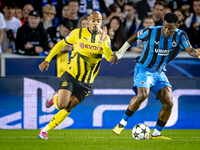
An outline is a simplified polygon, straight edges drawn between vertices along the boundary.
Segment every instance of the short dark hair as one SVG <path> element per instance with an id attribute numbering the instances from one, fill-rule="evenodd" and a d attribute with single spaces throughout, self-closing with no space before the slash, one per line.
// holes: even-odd
<path id="1" fill-rule="evenodd" d="M 163 6 L 164 9 L 166 5 L 165 4 L 163 1 L 156 1 L 154 5 L 154 9 L 156 5 L 160 5 Z"/>
<path id="2" fill-rule="evenodd" d="M 174 23 L 175 25 L 178 21 L 178 16 L 176 14 L 172 13 L 167 13 L 164 18 L 165 21 L 169 23 Z"/>
<path id="3" fill-rule="evenodd" d="M 10 1 L 6 1 L 6 2 L 2 4 L 2 8 L 5 8 L 6 5 L 9 9 L 10 8 L 14 9 L 16 5 L 16 4 Z"/>
<path id="4" fill-rule="evenodd" d="M 132 7 L 135 9 L 135 3 L 133 2 L 128 2 L 124 4 Z"/>

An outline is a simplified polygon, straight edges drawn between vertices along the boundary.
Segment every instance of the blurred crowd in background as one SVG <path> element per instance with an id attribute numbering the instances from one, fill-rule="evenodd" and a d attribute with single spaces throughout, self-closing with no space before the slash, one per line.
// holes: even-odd
<path id="1" fill-rule="evenodd" d="M 144 28 L 150 26 L 162 26 L 164 17 L 166 13 L 173 12 L 179 17 L 179 29 L 184 30 L 187 34 L 193 47 L 198 49 L 200 46 L 200 32 L 199 28 L 200 24 L 200 0 L 20 0 L 20 2 L 16 0 L 0 0 L 0 52 L 4 52 L 25 55 L 38 55 L 43 56 L 48 54 L 55 44 L 61 40 L 71 32 L 74 28 L 87 28 L 88 26 L 87 16 L 94 10 L 98 11 L 102 14 L 103 20 L 102 26 L 107 26 L 108 34 L 111 39 L 111 47 L 113 51 L 117 51 L 131 35 Z M 128 50 L 134 53 L 141 53 L 144 45 L 142 41 L 139 40 L 131 46 Z M 73 45 L 69 45 L 60 50 L 63 52 L 68 52 L 73 49 Z"/>

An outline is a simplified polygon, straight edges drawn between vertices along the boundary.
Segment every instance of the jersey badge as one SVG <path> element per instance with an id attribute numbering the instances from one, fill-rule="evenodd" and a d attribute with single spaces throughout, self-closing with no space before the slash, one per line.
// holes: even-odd
<path id="1" fill-rule="evenodd" d="M 177 44 L 174 40 L 171 45 L 173 46 L 171 47 L 175 47 Z"/>

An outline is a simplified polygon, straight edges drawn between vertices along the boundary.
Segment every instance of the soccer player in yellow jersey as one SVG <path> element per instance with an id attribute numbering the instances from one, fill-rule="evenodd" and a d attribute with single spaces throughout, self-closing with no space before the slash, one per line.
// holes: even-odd
<path id="1" fill-rule="evenodd" d="M 70 61 L 66 72 L 62 75 L 60 85 L 59 83 L 59 88 L 58 92 L 53 94 L 50 98 L 47 99 L 46 103 L 46 107 L 49 108 L 54 104 L 56 108 L 60 110 L 44 128 L 40 132 L 37 137 L 43 139 L 48 139 L 47 132 L 48 132 L 56 127 L 67 117 L 74 107 L 81 103 L 89 94 L 91 89 L 91 85 L 99 70 L 100 65 L 102 58 L 103 53 L 107 61 L 111 60 L 112 51 L 110 45 L 110 39 L 107 33 L 107 29 L 104 25 L 103 29 L 101 29 L 102 22 L 102 18 L 101 14 L 97 11 L 93 11 L 88 18 L 89 28 L 76 29 L 71 32 L 68 36 L 56 44 L 50 53 L 43 62 L 39 65 L 39 69 L 43 72 L 44 68 L 48 69 L 51 59 L 65 46 L 69 44 L 74 44 L 74 49 L 72 52 Z"/>

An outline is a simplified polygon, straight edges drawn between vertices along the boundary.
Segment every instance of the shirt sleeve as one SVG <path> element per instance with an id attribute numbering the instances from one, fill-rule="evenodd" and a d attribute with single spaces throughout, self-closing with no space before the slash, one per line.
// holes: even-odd
<path id="1" fill-rule="evenodd" d="M 67 44 L 71 44 L 72 45 L 76 42 L 79 37 L 79 30 L 81 29 L 76 29 L 74 30 L 68 34 L 69 35 L 65 37 L 64 40 Z"/>
<path id="2" fill-rule="evenodd" d="M 2 29 L 6 28 L 6 24 L 2 13 L 0 13 L 0 29 Z"/>
<path id="3" fill-rule="evenodd" d="M 105 42 L 102 42 L 103 48 L 103 53 L 105 57 L 106 60 L 109 61 L 110 61 L 110 60 L 112 56 L 110 55 L 114 53 L 112 52 L 111 47 L 111 42 L 109 37 L 108 35 Z"/>
<path id="4" fill-rule="evenodd" d="M 185 47 L 191 46 L 190 41 L 189 43 L 189 39 L 186 33 L 183 31 L 182 36 L 181 34 L 180 48 L 185 50 L 187 48 Z"/>
<path id="5" fill-rule="evenodd" d="M 64 47 L 68 45 L 64 40 L 64 39 L 60 41 L 53 47 L 53 48 L 49 54 L 46 58 L 45 60 L 48 62 L 50 62 L 53 57 Z"/>
<path id="6" fill-rule="evenodd" d="M 137 38 L 143 41 L 145 41 L 149 40 L 150 36 L 149 35 L 149 27 L 145 28 L 141 30 L 140 29 L 137 33 Z"/>

